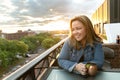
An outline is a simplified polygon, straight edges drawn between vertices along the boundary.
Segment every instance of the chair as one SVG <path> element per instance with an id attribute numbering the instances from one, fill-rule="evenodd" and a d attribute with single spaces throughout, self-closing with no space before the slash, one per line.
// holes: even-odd
<path id="1" fill-rule="evenodd" d="M 103 49 L 105 52 L 104 51 L 105 55 L 105 62 L 106 60 L 104 67 L 106 67 L 105 70 L 109 70 L 108 69 L 111 71 L 120 71 L 120 44 L 103 44 Z M 108 51 L 108 49 L 109 49 L 109 50 Z M 109 67 L 108 68 L 108 66 L 109 66 Z"/>

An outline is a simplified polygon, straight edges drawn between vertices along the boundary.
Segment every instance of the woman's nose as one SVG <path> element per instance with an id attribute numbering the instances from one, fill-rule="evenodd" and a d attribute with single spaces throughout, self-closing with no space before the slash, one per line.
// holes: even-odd
<path id="1" fill-rule="evenodd" d="M 78 31 L 80 30 L 75 30 L 74 32 L 75 34 L 80 32 Z"/>

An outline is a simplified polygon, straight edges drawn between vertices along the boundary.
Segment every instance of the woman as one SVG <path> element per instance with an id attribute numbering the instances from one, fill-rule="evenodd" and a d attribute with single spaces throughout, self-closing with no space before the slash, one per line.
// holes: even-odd
<path id="1" fill-rule="evenodd" d="M 70 36 L 65 42 L 61 50 L 60 55 L 58 59 L 58 62 L 59 66 L 66 70 L 68 70 L 70 72 L 74 72 L 82 75 L 86 75 L 87 73 L 87 68 L 86 70 L 85 64 L 90 63 L 95 63 L 97 66 L 99 70 L 103 65 L 104 61 L 104 53 L 102 47 L 102 40 L 95 32 L 93 28 L 93 26 L 90 20 L 87 16 L 81 15 L 83 16 L 78 16 L 72 19 L 71 18 L 70 25 L 70 30 L 71 34 Z"/>

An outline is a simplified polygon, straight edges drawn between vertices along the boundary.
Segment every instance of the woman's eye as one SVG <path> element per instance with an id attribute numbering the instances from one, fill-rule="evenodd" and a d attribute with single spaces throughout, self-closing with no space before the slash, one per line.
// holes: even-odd
<path id="1" fill-rule="evenodd" d="M 83 29 L 81 28 L 77 28 L 77 30 Z"/>
<path id="2" fill-rule="evenodd" d="M 77 28 L 73 28 L 72 31 L 79 30 L 83 29 L 80 27 L 75 27 Z"/>

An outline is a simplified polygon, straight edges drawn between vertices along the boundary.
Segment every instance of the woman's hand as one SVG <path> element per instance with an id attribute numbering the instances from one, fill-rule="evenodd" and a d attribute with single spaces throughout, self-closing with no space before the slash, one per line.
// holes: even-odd
<path id="1" fill-rule="evenodd" d="M 87 63 L 86 65 L 87 71 L 90 76 L 92 76 L 96 75 L 97 71 L 97 65 L 94 63 Z"/>
<path id="2" fill-rule="evenodd" d="M 80 73 L 82 75 L 86 75 L 87 74 L 87 70 L 85 64 L 81 63 L 78 63 L 75 67 L 74 69 Z"/>

